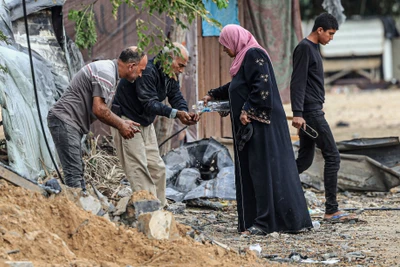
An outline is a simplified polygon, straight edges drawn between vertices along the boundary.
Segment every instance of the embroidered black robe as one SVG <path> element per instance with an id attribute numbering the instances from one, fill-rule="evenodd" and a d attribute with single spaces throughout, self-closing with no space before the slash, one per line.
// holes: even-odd
<path id="1" fill-rule="evenodd" d="M 269 58 L 265 52 L 256 48 L 252 48 L 247 51 L 241 67 L 230 83 L 208 92 L 216 99 L 229 99 L 231 106 L 231 115 L 235 152 L 235 174 L 238 220 L 238 230 L 242 232 L 254 225 L 266 233 L 277 232 L 287 232 L 296 231 L 306 228 L 312 228 L 312 223 L 307 207 L 297 169 L 286 117 L 277 86 L 272 65 Z M 239 118 L 243 109 L 247 113 L 253 126 L 253 135 L 245 145 L 242 151 L 238 150 L 236 135 L 241 124 Z"/>

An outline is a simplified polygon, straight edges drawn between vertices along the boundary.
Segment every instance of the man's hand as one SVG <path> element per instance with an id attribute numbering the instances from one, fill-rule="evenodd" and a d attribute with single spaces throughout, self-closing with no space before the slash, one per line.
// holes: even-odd
<path id="1" fill-rule="evenodd" d="M 140 124 L 136 122 L 129 120 L 123 120 L 119 128 L 118 127 L 119 132 L 124 139 L 130 139 L 134 137 L 134 134 L 140 132 L 140 129 L 137 127 L 141 125 Z"/>
<path id="2" fill-rule="evenodd" d="M 298 129 L 300 129 L 302 126 L 305 131 L 306 127 L 306 122 L 303 117 L 293 117 L 292 122 L 292 126 Z"/>
<path id="3" fill-rule="evenodd" d="M 188 125 L 193 125 L 197 123 L 197 121 L 193 121 L 191 116 L 187 112 L 183 111 L 177 111 L 176 117 L 179 118 L 179 119 L 183 124 Z"/>
<path id="4" fill-rule="evenodd" d="M 243 125 L 246 125 L 252 121 L 248 118 L 247 113 L 248 112 L 242 111 L 240 116 L 240 120 Z"/>
<path id="5" fill-rule="evenodd" d="M 204 105 L 207 105 L 208 101 L 213 100 L 213 97 L 207 94 L 208 95 L 205 95 L 202 99 L 202 100 L 204 103 Z"/>
<path id="6" fill-rule="evenodd" d="M 191 118 L 191 120 L 196 122 L 197 123 L 200 119 L 200 115 L 196 113 L 190 112 L 189 115 Z"/>

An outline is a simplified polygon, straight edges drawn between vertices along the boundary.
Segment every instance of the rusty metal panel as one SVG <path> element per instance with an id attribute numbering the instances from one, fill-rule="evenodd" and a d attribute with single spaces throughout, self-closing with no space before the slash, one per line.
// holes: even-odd
<path id="1" fill-rule="evenodd" d="M 97 35 L 97 42 L 90 51 L 90 56 L 87 50 L 82 51 L 85 60 L 90 62 L 92 58 L 107 59 L 117 58 L 124 48 L 130 46 L 137 44 L 136 19 L 140 18 L 146 21 L 151 21 L 168 33 L 170 24 L 166 23 L 161 23 L 166 20 L 162 16 L 159 21 L 150 17 L 146 14 L 139 14 L 131 7 L 124 3 L 122 3 L 118 10 L 118 16 L 115 20 L 112 15 L 112 5 L 110 0 L 98 0 L 94 6 Z M 82 0 L 67 0 L 63 7 L 64 19 L 64 23 L 67 35 L 73 39 L 75 39 L 74 22 L 68 20 L 68 13 L 70 9 L 81 9 L 83 5 L 91 3 L 94 1 Z"/>
<path id="2" fill-rule="evenodd" d="M 208 90 L 218 87 L 225 84 L 231 80 L 229 69 L 232 62 L 231 58 L 223 52 L 223 47 L 219 44 L 218 37 L 203 37 L 199 35 L 198 44 L 199 51 L 198 82 L 199 99 L 206 94 Z M 232 136 L 230 117 L 221 118 L 218 113 L 208 113 L 202 115 L 202 118 L 199 124 L 199 134 L 198 138 L 204 138 L 212 136 L 215 137 L 221 137 Z M 202 30 L 198 30 L 200 34 Z"/>

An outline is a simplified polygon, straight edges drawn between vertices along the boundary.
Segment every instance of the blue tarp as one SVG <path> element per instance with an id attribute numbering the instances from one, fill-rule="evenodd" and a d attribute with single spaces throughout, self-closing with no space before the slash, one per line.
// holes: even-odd
<path id="1" fill-rule="evenodd" d="M 202 0 L 205 7 L 210 13 L 210 17 L 217 20 L 224 26 L 228 24 L 240 24 L 238 18 L 238 7 L 237 0 L 230 0 L 227 8 L 223 9 L 218 9 L 217 5 L 211 0 Z M 220 29 L 210 24 L 206 21 L 202 20 L 202 37 L 211 36 L 220 36 Z"/>

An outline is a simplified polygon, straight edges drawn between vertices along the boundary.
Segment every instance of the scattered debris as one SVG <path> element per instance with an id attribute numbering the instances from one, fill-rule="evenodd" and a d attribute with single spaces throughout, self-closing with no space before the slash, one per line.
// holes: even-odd
<path id="1" fill-rule="evenodd" d="M 255 244 L 251 244 L 249 247 L 249 250 L 254 251 L 256 252 L 257 256 L 260 256 L 262 251 L 262 249 L 259 243 Z"/>
<path id="2" fill-rule="evenodd" d="M 344 191 L 361 191 L 388 192 L 392 188 L 400 185 L 400 164 L 397 162 L 400 157 L 400 142 L 398 137 L 389 137 L 385 138 L 369 138 L 355 139 L 347 141 L 342 141 L 337 143 L 341 158 L 340 168 L 338 174 L 338 188 Z M 323 172 L 324 160 L 320 150 L 316 149 L 315 157 L 312 166 L 300 176 L 301 182 L 322 191 L 324 190 L 323 179 Z"/>
<path id="3" fill-rule="evenodd" d="M 186 208 L 186 204 L 181 202 L 175 202 L 177 203 L 172 203 L 167 206 L 166 210 L 172 212 L 174 214 L 183 214 Z"/>
<path id="4" fill-rule="evenodd" d="M 349 123 L 348 122 L 340 121 L 336 123 L 336 127 L 349 127 Z"/>

